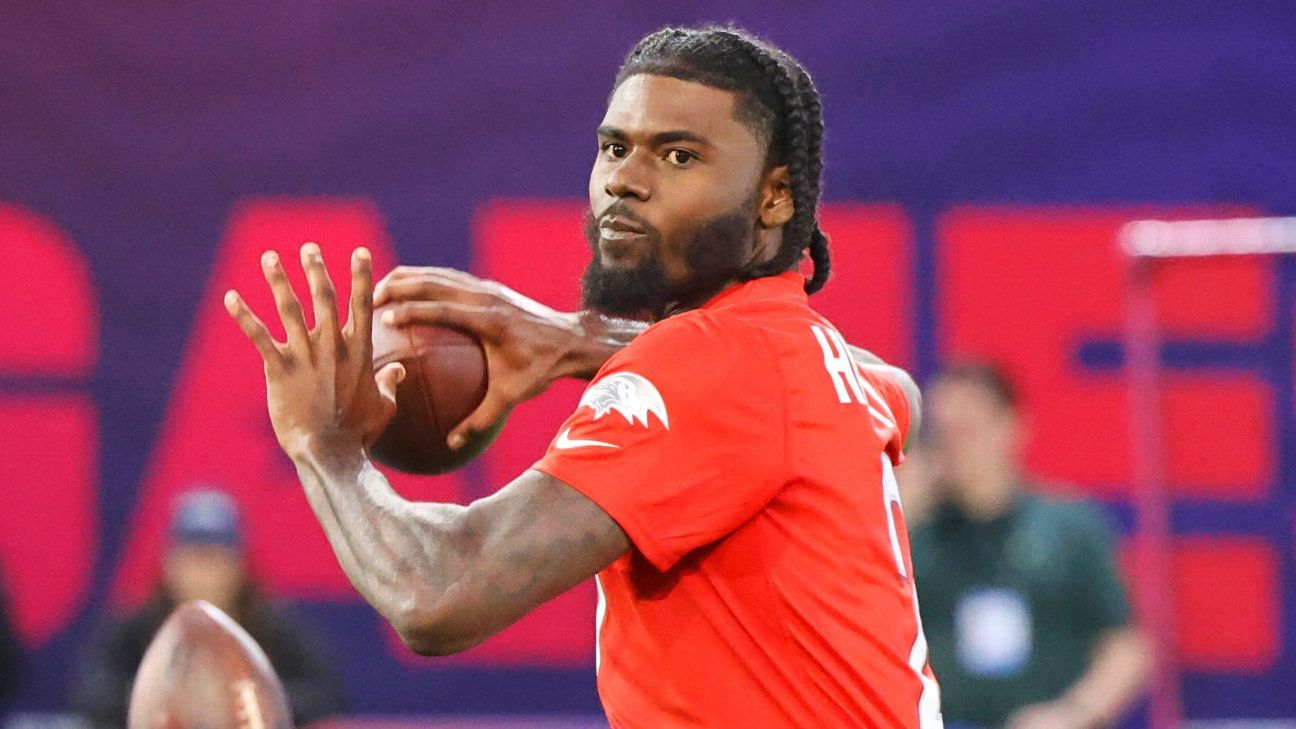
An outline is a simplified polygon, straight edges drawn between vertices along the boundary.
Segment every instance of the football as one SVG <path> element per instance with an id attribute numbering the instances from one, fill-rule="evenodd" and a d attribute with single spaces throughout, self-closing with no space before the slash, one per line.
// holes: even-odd
<path id="1" fill-rule="evenodd" d="M 488 378 L 486 355 L 479 341 L 465 332 L 453 328 L 418 324 L 400 327 L 388 326 L 381 321 L 385 306 L 374 313 L 373 334 L 373 359 L 375 372 L 392 361 L 405 365 L 406 375 L 396 391 L 397 409 L 395 416 L 370 448 L 371 455 L 381 463 L 413 474 L 440 474 L 462 466 L 481 452 L 492 441 L 503 424 L 499 423 L 486 432 L 475 435 L 460 449 L 451 449 L 446 442 L 449 433 L 482 402 L 487 390 Z"/>
<path id="2" fill-rule="evenodd" d="M 130 699 L 128 729 L 290 729 L 293 725 L 289 705 L 282 685 L 264 652 L 244 629 L 223 612 L 207 602 L 193 600 L 178 607 L 162 625 L 146 652 L 136 676 Z"/>

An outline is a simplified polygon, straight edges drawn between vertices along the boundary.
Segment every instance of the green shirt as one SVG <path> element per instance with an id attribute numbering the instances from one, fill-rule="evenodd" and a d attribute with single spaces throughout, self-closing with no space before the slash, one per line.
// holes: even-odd
<path id="1" fill-rule="evenodd" d="M 1130 624 L 1130 611 L 1125 590 L 1114 563 L 1111 534 L 1100 510 L 1090 504 L 1023 492 L 1006 514 L 986 522 L 973 521 L 951 506 L 943 508 L 911 535 L 911 549 L 923 623 L 930 648 L 930 661 L 941 686 L 943 711 L 947 721 L 999 727 L 1017 707 L 1058 698 L 1087 668 L 1095 644 L 1104 632 Z"/>

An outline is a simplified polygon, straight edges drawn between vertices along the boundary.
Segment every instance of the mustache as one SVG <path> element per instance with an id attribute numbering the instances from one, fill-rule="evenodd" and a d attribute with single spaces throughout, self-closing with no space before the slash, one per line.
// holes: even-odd
<path id="1" fill-rule="evenodd" d="M 611 217 L 617 217 L 634 223 L 642 227 L 647 234 L 656 236 L 660 233 L 654 226 L 641 216 L 634 212 L 624 200 L 616 200 L 596 215 L 591 211 L 590 215 L 596 226 Z"/>

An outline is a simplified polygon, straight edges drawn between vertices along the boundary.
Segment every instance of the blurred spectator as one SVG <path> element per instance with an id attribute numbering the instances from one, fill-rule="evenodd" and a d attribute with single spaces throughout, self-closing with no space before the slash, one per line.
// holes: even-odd
<path id="1" fill-rule="evenodd" d="M 321 641 L 309 633 L 292 613 L 268 601 L 247 574 L 237 506 L 225 492 L 198 489 L 181 496 L 174 511 L 170 533 L 171 544 L 164 563 L 162 580 L 144 608 L 123 621 L 111 623 L 91 645 L 72 693 L 73 709 L 98 729 L 125 727 L 129 697 L 134 675 L 155 632 L 178 604 L 195 599 L 207 600 L 234 618 L 264 649 L 284 685 L 298 726 L 341 712 L 345 706 L 340 680 L 331 665 L 319 652 Z"/>
<path id="2" fill-rule="evenodd" d="M 1133 621 L 1125 590 L 1114 562 L 1112 537 L 1100 509 L 1091 504 L 1045 496 L 1022 471 L 1018 455 L 1023 429 L 1012 385 L 1000 371 L 982 364 L 967 364 L 942 373 L 927 392 L 927 436 L 914 458 L 922 467 L 909 476 L 905 497 L 932 502 L 926 518 L 912 530 L 912 556 L 932 665 L 941 684 L 946 725 L 1038 729 L 1103 727 L 1117 723 L 1139 693 L 1148 670 L 1149 650 Z"/>
<path id="3" fill-rule="evenodd" d="M 23 652 L 10 619 L 7 595 L 4 590 L 3 580 L 0 580 L 0 710 L 8 705 L 8 700 L 15 691 L 21 677 Z"/>
<path id="4" fill-rule="evenodd" d="M 935 481 L 937 464 L 933 463 L 930 447 L 926 446 L 928 429 L 925 422 L 918 431 L 918 440 L 910 446 L 902 468 L 895 470 L 906 524 L 911 532 L 926 522 L 941 503 L 940 484 Z"/>

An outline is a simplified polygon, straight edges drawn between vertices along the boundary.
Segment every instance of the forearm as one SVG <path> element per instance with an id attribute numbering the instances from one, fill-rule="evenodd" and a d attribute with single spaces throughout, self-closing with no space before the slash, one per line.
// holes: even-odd
<path id="1" fill-rule="evenodd" d="M 307 497 L 345 573 L 360 594 L 404 636 L 405 632 L 421 622 L 464 571 L 464 558 L 460 545 L 455 543 L 454 521 L 464 507 L 447 504 L 426 504 L 407 501 L 394 492 L 384 475 L 374 467 L 358 444 L 317 442 L 291 455 Z"/>
<path id="2" fill-rule="evenodd" d="M 393 492 L 387 481 L 355 447 L 347 449 L 315 448 L 294 458 L 306 493 L 342 566 L 358 591 L 390 622 L 410 649 L 425 655 L 442 655 L 467 649 L 508 626 L 536 606 L 597 573 L 629 548 L 629 541 L 616 522 L 580 492 L 539 471 L 528 471 L 499 491 L 468 506 L 408 502 Z"/>
<path id="3" fill-rule="evenodd" d="M 563 358 L 563 375 L 583 379 L 591 379 L 608 359 L 646 329 L 648 324 L 641 321 L 616 318 L 592 311 L 583 311 L 575 313 L 572 341 Z"/>
<path id="4" fill-rule="evenodd" d="M 1150 660 L 1146 642 L 1135 628 L 1128 628 L 1114 631 L 1103 638 L 1095 649 L 1089 668 L 1061 699 L 1086 718 L 1085 726 L 1104 727 L 1114 725 L 1125 712 L 1143 687 Z"/>

